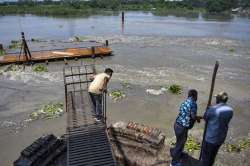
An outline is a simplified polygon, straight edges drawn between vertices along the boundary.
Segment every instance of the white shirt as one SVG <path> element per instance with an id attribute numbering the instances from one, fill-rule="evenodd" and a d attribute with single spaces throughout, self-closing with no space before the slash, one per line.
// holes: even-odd
<path id="1" fill-rule="evenodd" d="M 101 94 L 103 92 L 99 90 L 102 89 L 104 84 L 105 78 L 109 79 L 111 77 L 107 74 L 105 73 L 101 73 L 96 75 L 95 76 L 93 82 L 91 82 L 91 84 L 89 86 L 88 91 L 91 93 L 97 94 Z"/>

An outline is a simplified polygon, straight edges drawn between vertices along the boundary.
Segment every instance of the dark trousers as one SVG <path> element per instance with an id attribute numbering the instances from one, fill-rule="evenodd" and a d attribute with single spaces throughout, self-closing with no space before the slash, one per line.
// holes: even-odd
<path id="1" fill-rule="evenodd" d="M 89 93 L 91 99 L 94 107 L 94 112 L 96 115 L 97 119 L 101 119 L 102 117 L 102 94 L 99 94 Z"/>
<path id="2" fill-rule="evenodd" d="M 188 133 L 188 129 L 177 123 L 175 123 L 174 128 L 175 133 L 176 137 L 176 143 L 175 147 L 170 149 L 170 153 L 172 157 L 172 162 L 170 163 L 175 164 L 179 162 L 180 162 L 181 157 L 184 149 L 185 144 L 187 140 Z"/>
<path id="3" fill-rule="evenodd" d="M 216 156 L 221 145 L 212 144 L 208 142 L 204 141 L 204 143 L 202 149 L 202 155 L 201 160 L 202 166 L 213 166 Z"/>

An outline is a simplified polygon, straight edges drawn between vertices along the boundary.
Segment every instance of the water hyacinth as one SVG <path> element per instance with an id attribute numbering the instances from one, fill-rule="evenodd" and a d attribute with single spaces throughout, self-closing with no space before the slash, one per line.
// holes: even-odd
<path id="1" fill-rule="evenodd" d="M 115 90 L 111 92 L 110 91 L 109 96 L 115 101 L 116 101 L 126 97 L 126 96 L 125 92 L 124 92 L 120 90 Z"/>
<path id="2" fill-rule="evenodd" d="M 226 151 L 229 152 L 240 152 L 246 149 L 250 148 L 250 138 L 244 138 L 240 140 L 239 140 L 237 144 L 226 144 Z"/>
<path id="3" fill-rule="evenodd" d="M 199 142 L 193 137 L 188 137 L 187 141 L 185 145 L 185 150 L 192 153 L 193 152 L 201 149 L 201 145 L 200 142 Z"/>
<path id="4" fill-rule="evenodd" d="M 121 84 L 123 88 L 130 88 L 131 87 L 130 83 L 129 83 L 125 81 L 124 80 Z"/>
<path id="5" fill-rule="evenodd" d="M 197 151 L 201 149 L 201 143 L 195 138 L 191 136 L 190 135 L 187 139 L 186 143 L 184 148 L 186 149 L 184 150 L 190 153 L 194 153 L 192 152 Z M 175 140 L 173 138 L 169 140 L 169 144 L 172 146 L 175 146 L 176 144 Z"/>
<path id="6" fill-rule="evenodd" d="M 63 113 L 63 103 L 49 103 L 51 104 L 44 105 L 39 111 L 31 113 L 30 115 L 30 119 L 32 120 L 41 119 L 51 119 L 56 118 L 62 115 Z"/>
<path id="7" fill-rule="evenodd" d="M 168 88 L 167 86 L 168 91 L 172 93 L 173 94 L 181 94 L 182 92 L 182 87 L 181 86 L 176 84 L 174 84 L 170 85 Z"/>
<path id="8" fill-rule="evenodd" d="M 37 73 L 42 72 L 48 72 L 48 70 L 46 66 L 42 65 L 36 65 L 33 69 L 34 72 L 39 72 Z"/>

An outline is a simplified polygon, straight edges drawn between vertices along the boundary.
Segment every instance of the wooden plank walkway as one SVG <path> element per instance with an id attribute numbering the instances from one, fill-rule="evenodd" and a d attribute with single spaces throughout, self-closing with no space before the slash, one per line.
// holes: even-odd
<path id="1" fill-rule="evenodd" d="M 94 55 L 97 56 L 106 56 L 111 55 L 112 51 L 112 49 L 108 47 L 104 46 L 100 46 L 98 47 L 94 47 L 94 51 L 92 48 L 71 48 L 59 50 L 52 51 L 54 50 L 48 51 L 41 51 L 31 52 L 32 56 L 29 60 L 30 61 L 36 62 L 50 60 L 62 59 L 79 58 L 90 57 Z M 19 56 L 19 54 L 9 54 L 1 57 L 0 58 L 0 64 L 6 64 L 22 62 L 26 62 L 27 60 L 27 58 L 23 55 Z"/>

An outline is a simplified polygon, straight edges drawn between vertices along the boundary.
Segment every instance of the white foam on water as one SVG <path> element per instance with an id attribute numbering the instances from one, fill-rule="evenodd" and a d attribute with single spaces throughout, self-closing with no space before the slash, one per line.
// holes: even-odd
<path id="1" fill-rule="evenodd" d="M 3 79 L 15 81 L 20 81 L 27 84 L 31 84 L 35 83 L 40 84 L 45 84 L 58 83 L 63 81 L 62 74 L 62 72 L 44 72 L 38 73 L 30 71 L 6 71 L 8 72 L 3 72 L 2 77 Z"/>
<path id="2" fill-rule="evenodd" d="M 103 68 L 108 67 L 112 68 L 115 72 L 113 75 L 112 80 L 117 81 L 125 81 L 132 84 L 145 85 L 167 85 L 173 82 L 173 77 L 178 77 L 179 75 L 175 69 L 170 68 L 166 67 L 144 68 L 126 67 L 121 65 L 115 64 L 109 64 L 111 65 L 97 66 Z M 104 69 L 100 69 L 101 72 Z"/>

